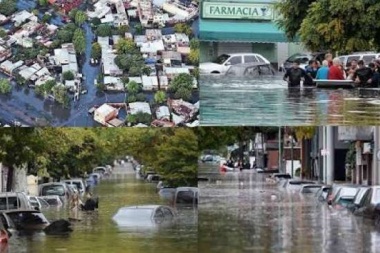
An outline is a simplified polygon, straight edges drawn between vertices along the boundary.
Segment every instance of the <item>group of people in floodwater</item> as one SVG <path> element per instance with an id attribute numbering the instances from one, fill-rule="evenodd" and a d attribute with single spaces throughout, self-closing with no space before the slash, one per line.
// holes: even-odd
<path id="1" fill-rule="evenodd" d="M 300 66 L 300 61 L 295 61 L 292 68 L 289 68 L 284 75 L 284 80 L 288 82 L 288 87 L 299 87 L 303 79 L 303 86 L 313 86 L 315 80 L 351 80 L 356 83 L 359 87 L 372 88 L 376 88 L 380 87 L 380 58 L 373 61 L 366 66 L 363 60 L 353 60 L 346 65 L 346 67 L 343 65 L 339 58 L 333 58 L 332 54 L 328 53 L 322 63 L 316 60 L 310 60 L 308 65 L 304 70 Z"/>
<path id="2" fill-rule="evenodd" d="M 80 219 L 80 215 L 79 211 L 93 211 L 98 208 L 98 198 L 93 197 L 93 193 L 91 191 L 91 187 L 87 185 L 84 197 L 86 202 L 82 202 L 81 197 L 80 199 L 79 193 L 76 193 L 71 197 L 70 202 L 70 207 L 71 219 L 79 220 Z"/>
<path id="3" fill-rule="evenodd" d="M 251 165 L 249 161 L 245 159 L 241 160 L 242 159 L 238 159 L 235 161 L 232 159 L 234 158 L 230 158 L 222 164 L 224 165 L 220 167 L 222 172 L 226 172 L 226 170 L 225 166 L 229 167 L 230 168 L 235 168 L 240 170 L 241 171 L 244 169 L 251 169 Z M 252 167 L 252 168 L 256 168 L 255 162 Z"/>

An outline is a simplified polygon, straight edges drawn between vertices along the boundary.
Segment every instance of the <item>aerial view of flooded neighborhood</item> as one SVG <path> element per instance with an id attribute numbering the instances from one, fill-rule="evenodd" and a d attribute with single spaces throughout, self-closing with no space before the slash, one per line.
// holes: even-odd
<path id="1" fill-rule="evenodd" d="M 61 0 L 0 0 L 0 125 L 5 126 L 98 126 L 115 127 L 130 126 L 145 127 L 149 126 L 160 127 L 188 126 L 193 127 L 198 125 L 199 106 L 198 81 L 199 43 L 197 39 L 198 1 L 180 0 Z"/>
<path id="2" fill-rule="evenodd" d="M 198 220 L 197 209 L 198 197 L 197 178 L 197 161 L 198 153 L 196 129 L 191 128 L 26 128 L 0 128 L 0 253 L 41 253 L 64 252 L 80 253 L 89 252 L 135 253 L 139 252 L 198 253 L 197 242 Z M 34 150 L 32 154 L 27 150 Z"/>

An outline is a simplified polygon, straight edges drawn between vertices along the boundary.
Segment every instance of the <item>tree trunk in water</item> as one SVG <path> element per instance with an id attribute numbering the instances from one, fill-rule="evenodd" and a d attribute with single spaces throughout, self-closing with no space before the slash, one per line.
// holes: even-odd
<path id="1" fill-rule="evenodd" d="M 6 187 L 6 191 L 8 192 L 12 191 L 13 182 L 14 174 L 14 167 L 12 166 L 6 166 L 8 169 L 7 178 Z"/>

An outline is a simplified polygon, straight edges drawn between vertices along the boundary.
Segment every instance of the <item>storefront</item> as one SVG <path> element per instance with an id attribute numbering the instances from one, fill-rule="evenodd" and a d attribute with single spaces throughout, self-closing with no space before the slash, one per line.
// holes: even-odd
<path id="1" fill-rule="evenodd" d="M 274 0 L 263 0 L 259 1 L 249 0 L 235 0 L 231 1 L 221 0 L 203 0 L 201 4 L 201 14 L 199 30 L 199 37 L 201 41 L 201 61 L 204 62 L 212 59 L 219 55 L 226 53 L 244 53 L 253 52 L 261 54 L 273 63 L 283 62 L 290 55 L 304 50 L 299 43 L 289 43 L 284 32 L 279 29 L 275 23 L 277 16 L 274 11 Z"/>

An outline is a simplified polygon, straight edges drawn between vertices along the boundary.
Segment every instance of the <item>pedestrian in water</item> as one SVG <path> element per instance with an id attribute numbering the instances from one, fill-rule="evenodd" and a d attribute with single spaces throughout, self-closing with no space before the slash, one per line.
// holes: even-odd
<path id="1" fill-rule="evenodd" d="M 70 218 L 76 220 L 80 220 L 79 213 L 79 211 L 82 205 L 83 205 L 82 201 L 81 201 L 78 193 L 74 193 L 74 195 L 72 195 L 70 203 Z"/>
<path id="2" fill-rule="evenodd" d="M 356 83 L 363 87 L 366 87 L 371 86 L 371 79 L 373 75 L 373 71 L 370 67 L 366 67 L 363 60 L 360 60 L 358 63 L 358 68 L 355 72 L 352 80 Z"/>
<path id="3" fill-rule="evenodd" d="M 334 58 L 333 61 L 333 65 L 329 68 L 329 72 L 328 79 L 331 80 L 345 80 L 343 73 L 343 70 L 341 68 L 341 63 L 339 58 Z"/>
<path id="4" fill-rule="evenodd" d="M 317 75 L 318 69 L 319 69 L 318 64 L 316 60 L 310 60 L 308 65 L 305 70 L 306 72 L 304 84 L 304 86 L 313 86 L 314 84 L 314 78 L 315 80 Z"/>
<path id="5" fill-rule="evenodd" d="M 372 78 L 368 80 L 368 84 L 369 82 L 373 88 L 378 88 L 380 85 L 380 74 L 377 70 L 376 68 L 376 64 L 372 63 L 370 63 L 368 67 L 372 69 L 372 74 L 373 72 Z"/>
<path id="6" fill-rule="evenodd" d="M 289 68 L 286 72 L 283 78 L 283 80 L 288 82 L 288 86 L 289 88 L 294 87 L 300 87 L 301 85 L 301 80 L 304 80 L 305 78 L 306 73 L 305 70 L 301 69 L 299 65 L 301 65 L 300 64 L 299 60 L 296 60 L 293 64 L 292 68 Z"/>
<path id="7" fill-rule="evenodd" d="M 352 80 L 355 72 L 358 68 L 358 62 L 357 60 L 353 60 L 349 63 L 349 67 L 346 72 L 347 74 L 347 79 L 348 79 Z"/>
<path id="8" fill-rule="evenodd" d="M 325 60 L 329 61 L 328 62 L 328 67 L 334 66 L 333 65 L 333 55 L 331 53 L 327 53 L 325 56 Z"/>
<path id="9" fill-rule="evenodd" d="M 322 63 L 322 67 L 318 69 L 316 77 L 316 79 L 321 80 L 321 79 L 323 80 L 327 80 L 328 78 L 329 68 L 327 59 L 326 61 L 325 59 Z"/>

